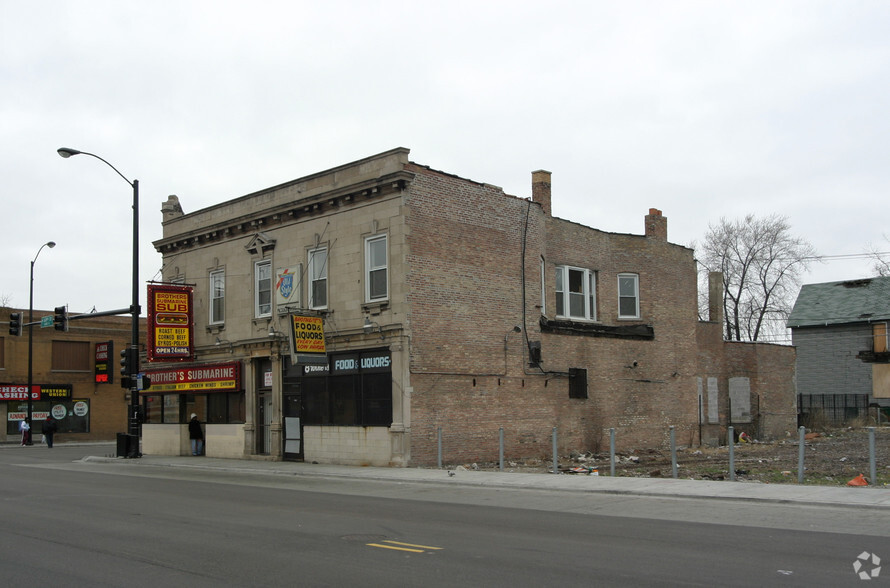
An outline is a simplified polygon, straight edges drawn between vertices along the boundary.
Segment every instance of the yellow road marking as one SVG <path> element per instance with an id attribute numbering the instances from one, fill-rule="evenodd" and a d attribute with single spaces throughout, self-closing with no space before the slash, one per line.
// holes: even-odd
<path id="1" fill-rule="evenodd" d="M 426 549 L 436 550 L 440 550 L 443 548 L 428 546 L 420 545 L 404 543 L 390 540 L 384 540 L 385 543 L 390 543 L 390 544 L 406 546 L 419 548 Z"/>
<path id="2" fill-rule="evenodd" d="M 370 546 L 382 548 L 396 550 L 406 551 L 418 553 L 423 553 L 423 550 L 419 549 L 408 549 L 408 548 L 385 545 L 373 543 L 370 543 L 366 546 Z"/>
<path id="3" fill-rule="evenodd" d="M 378 543 L 368 543 L 367 546 L 370 546 L 388 549 L 405 551 L 417 553 L 423 553 L 424 550 L 440 550 L 443 548 L 437 547 L 427 546 L 398 542 L 399 541 L 384 540 L 383 543 L 387 543 L 390 545 L 385 545 Z"/>

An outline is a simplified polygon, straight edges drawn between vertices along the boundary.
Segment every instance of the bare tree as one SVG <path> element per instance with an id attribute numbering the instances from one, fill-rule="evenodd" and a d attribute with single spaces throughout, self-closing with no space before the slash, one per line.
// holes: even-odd
<path id="1" fill-rule="evenodd" d="M 868 256 L 873 260 L 872 270 L 877 276 L 884 277 L 890 276 L 890 255 L 886 251 L 882 252 L 877 249 L 873 244 L 869 244 L 869 251 Z M 890 242 L 890 237 L 886 234 L 884 234 L 884 240 Z"/>
<path id="2" fill-rule="evenodd" d="M 812 262 L 819 259 L 813 246 L 803 238 L 793 236 L 786 217 L 777 215 L 761 218 L 749 214 L 744 219 L 731 221 L 723 218 L 715 225 L 710 225 L 703 244 L 699 248 L 699 262 L 706 272 L 718 271 L 723 274 L 724 296 L 723 300 L 726 340 L 755 341 L 765 338 L 784 337 L 786 320 L 800 286 L 801 277 Z"/>

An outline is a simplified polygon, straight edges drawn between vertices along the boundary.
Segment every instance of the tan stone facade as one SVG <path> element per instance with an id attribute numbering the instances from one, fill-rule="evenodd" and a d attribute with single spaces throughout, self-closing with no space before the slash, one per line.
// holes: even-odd
<path id="1" fill-rule="evenodd" d="M 667 242 L 667 220 L 657 208 L 641 218 L 644 235 L 611 234 L 550 216 L 550 172 L 533 171 L 530 200 L 506 195 L 501 189 L 410 162 L 406 148 L 387 152 L 184 215 L 175 196 L 164 205 L 164 235 L 155 245 L 164 258 L 164 280 L 194 285 L 196 366 L 236 361 L 243 365 L 244 422 L 207 427 L 207 451 L 226 445 L 219 453 L 325 462 L 403 466 L 436 464 L 441 449 L 445 462 L 492 461 L 498 458 L 500 428 L 508 458 L 547 456 L 556 427 L 560 452 L 606 450 L 611 427 L 621 448 L 663 446 L 673 425 L 682 445 L 700 442 L 700 382 L 713 378 L 725 392 L 732 378 L 734 397 L 765 393 L 775 384 L 793 400 L 793 350 L 758 346 L 737 371 L 732 359 L 740 355 L 719 341 L 701 335 L 711 327 L 697 319 L 696 268 L 692 250 Z M 289 332 L 291 315 L 323 318 L 328 359 L 324 368 L 302 366 L 290 354 L 290 341 L 277 334 Z M 143 451 L 183 447 L 181 425 L 150 424 Z M 266 307 L 266 284 L 259 278 L 267 261 L 276 287 L 296 273 L 294 295 L 279 305 L 277 288 Z M 219 320 L 219 292 L 212 293 L 211 275 L 224 275 L 224 316 Z M 324 286 L 317 279 L 312 254 L 325 251 Z M 770 366 L 747 384 L 737 381 L 761 366 Z M 323 305 L 312 299 L 319 286 L 327 293 Z"/>

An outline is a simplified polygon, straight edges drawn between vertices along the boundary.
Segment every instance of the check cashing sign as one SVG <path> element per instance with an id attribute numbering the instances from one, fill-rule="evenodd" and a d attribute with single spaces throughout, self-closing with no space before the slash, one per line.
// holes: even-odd
<path id="1" fill-rule="evenodd" d="M 144 372 L 151 378 L 151 388 L 143 394 L 147 395 L 169 393 L 203 393 L 240 391 L 242 387 L 241 378 L 241 364 L 236 362 L 221 364 L 212 364 L 163 370 L 152 370 Z"/>

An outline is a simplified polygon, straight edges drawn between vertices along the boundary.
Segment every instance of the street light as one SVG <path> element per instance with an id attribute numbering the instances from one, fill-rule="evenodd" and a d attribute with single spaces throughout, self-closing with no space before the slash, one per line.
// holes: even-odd
<path id="1" fill-rule="evenodd" d="M 133 188 L 132 264 L 132 302 L 130 308 L 130 313 L 132 318 L 130 347 L 132 359 L 129 363 L 129 371 L 131 399 L 131 411 L 128 417 L 128 434 L 139 435 L 137 416 L 139 403 L 136 377 L 139 372 L 139 315 L 141 311 L 139 304 L 139 279 L 138 275 L 139 261 L 138 235 L 139 231 L 139 215 L 138 211 L 139 193 L 139 184 L 138 180 L 131 181 L 109 162 L 95 154 L 64 147 L 57 150 L 58 154 L 64 158 L 81 154 L 90 156 L 100 160 L 112 169 Z"/>
<path id="2" fill-rule="evenodd" d="M 40 253 L 44 247 L 54 248 L 57 243 L 50 241 L 40 246 L 34 258 L 30 263 L 30 288 L 29 305 L 28 328 L 29 336 L 28 357 L 28 375 L 27 398 L 27 421 L 31 425 L 33 405 L 32 397 L 33 377 L 33 302 L 34 280 L 34 269 L 35 263 Z M 28 444 L 32 444 L 30 437 Z"/>

